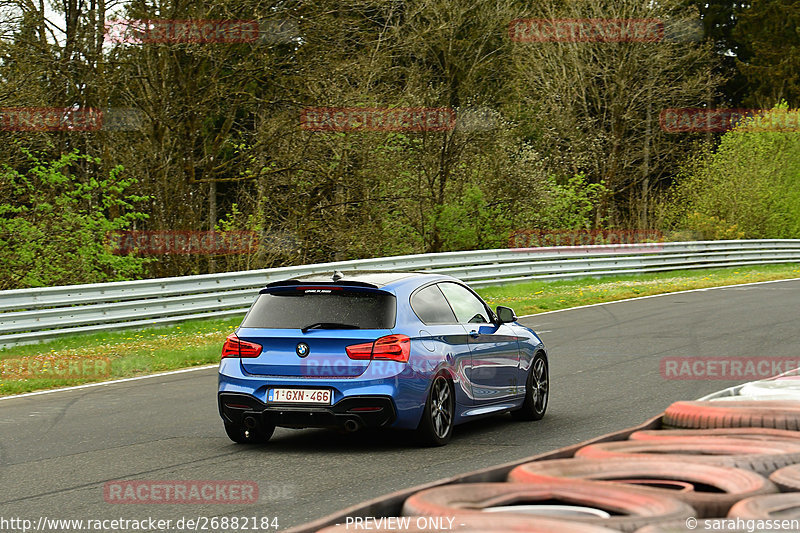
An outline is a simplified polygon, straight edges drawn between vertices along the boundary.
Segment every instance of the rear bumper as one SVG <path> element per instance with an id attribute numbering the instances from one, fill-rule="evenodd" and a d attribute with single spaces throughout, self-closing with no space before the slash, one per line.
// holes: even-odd
<path id="1" fill-rule="evenodd" d="M 223 358 L 220 364 L 218 394 L 237 394 L 247 396 L 259 403 L 252 404 L 253 410 L 260 412 L 269 408 L 270 412 L 265 415 L 288 427 L 339 427 L 341 416 L 336 416 L 331 420 L 331 415 L 346 415 L 346 419 L 358 416 L 367 425 L 373 424 L 372 419 L 379 419 L 379 423 L 398 429 L 415 429 L 421 420 L 431 376 L 409 364 L 384 365 L 378 370 L 356 378 L 314 378 L 275 376 L 259 376 L 246 373 L 237 358 Z M 268 402 L 269 389 L 278 388 L 300 388 L 331 389 L 333 396 L 333 405 L 323 407 L 290 405 L 279 408 Z M 340 406 L 350 405 L 349 401 L 375 397 L 387 399 L 392 405 L 392 415 L 388 416 L 377 413 L 340 411 Z M 298 409 L 304 413 L 312 410 L 313 414 L 303 416 L 296 413 Z M 392 422 L 384 422 L 384 418 L 391 418 Z M 388 407 L 383 409 L 383 413 L 388 412 Z"/>
<path id="2" fill-rule="evenodd" d="M 267 405 L 249 394 L 221 392 L 218 396 L 218 404 L 221 417 L 226 421 L 242 425 L 246 417 L 253 417 L 257 423 L 282 427 L 301 428 L 313 427 L 318 428 L 344 428 L 355 429 L 352 424 L 356 424 L 358 428 L 377 428 L 390 426 L 397 418 L 394 402 L 388 396 L 356 396 L 346 397 L 331 406 L 306 406 L 279 404 Z"/>

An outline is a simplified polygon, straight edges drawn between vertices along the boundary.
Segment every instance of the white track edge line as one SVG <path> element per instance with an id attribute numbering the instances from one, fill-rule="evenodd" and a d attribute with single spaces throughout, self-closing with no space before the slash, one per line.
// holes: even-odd
<path id="1" fill-rule="evenodd" d="M 11 399 L 27 397 L 83 389 L 109 385 L 153 378 L 214 368 L 218 368 L 219 364 L 213 364 L 188 368 L 165 372 L 147 375 L 128 378 L 124 378 L 113 380 L 68 387 L 38 391 L 8 396 L 0 396 L 0 401 Z"/>
<path id="2" fill-rule="evenodd" d="M 0 396 L 0 401 L 11 399 L 27 397 L 82 389 L 109 385 L 189 372 L 219 367 L 218 364 L 214 364 L 154 374 L 81 385 L 77 386 L 46 390 L 7 396 Z M 631 298 L 607 302 L 603 302 L 527 315 L 522 316 L 518 318 L 527 318 L 566 311 L 624 302 L 647 299 L 657 297 L 685 293 L 752 285 L 774 283 L 788 281 L 800 281 L 800 278 L 787 278 L 789 279 L 771 280 L 738 284 L 685 290 Z"/>
<path id="3" fill-rule="evenodd" d="M 520 316 L 517 318 L 528 318 L 567 311 L 586 308 L 625 302 L 648 299 L 658 297 L 679 294 L 737 287 L 752 285 L 775 283 L 790 281 L 800 281 L 800 278 L 786 278 L 788 279 L 771 280 L 728 285 L 715 286 L 711 287 L 684 290 L 657 294 L 603 302 L 555 310 Z"/>

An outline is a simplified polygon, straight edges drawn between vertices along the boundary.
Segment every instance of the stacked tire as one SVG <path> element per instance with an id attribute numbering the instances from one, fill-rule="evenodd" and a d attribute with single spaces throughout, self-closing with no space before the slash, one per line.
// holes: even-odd
<path id="1" fill-rule="evenodd" d="M 662 430 L 635 432 L 629 438 L 633 441 L 667 442 L 685 439 L 706 440 L 711 439 L 752 440 L 776 450 L 775 445 L 781 443 L 792 445 L 800 442 L 800 382 L 794 377 L 747 384 L 740 391 L 740 396 L 725 397 L 710 401 L 676 402 L 665 411 Z M 756 495 L 744 498 L 732 505 L 724 519 L 720 518 L 719 523 L 729 525 L 732 531 L 752 529 L 755 523 L 771 530 L 800 531 L 800 460 L 793 451 L 787 449 L 786 453 L 772 456 L 751 457 L 750 464 L 740 465 L 765 474 L 780 493 Z M 673 523 L 670 529 L 648 529 L 641 533 L 656 533 L 660 531 L 688 531 L 685 524 Z M 714 444 L 710 444 L 707 453 L 719 451 Z"/>
<path id="2" fill-rule="evenodd" d="M 781 400 L 764 400 L 738 399 L 734 396 L 724 401 L 716 400 L 675 402 L 665 412 L 663 419 L 664 426 L 689 429 L 702 429 L 748 427 L 780 429 L 796 431 L 800 430 L 800 401 Z"/>
<path id="3" fill-rule="evenodd" d="M 623 483 L 631 485 L 644 492 L 678 499 L 692 507 L 694 511 L 691 516 L 700 517 L 724 516 L 733 505 L 743 498 L 778 492 L 775 485 L 761 475 L 742 469 L 699 463 L 688 469 L 684 462 L 673 460 L 655 460 L 648 458 L 598 460 L 578 457 L 579 458 L 531 462 L 513 469 L 507 478 L 512 482 L 537 483 L 552 481 L 562 478 Z"/>
<path id="4" fill-rule="evenodd" d="M 688 532 L 701 530 L 754 532 L 754 525 L 771 521 L 768 530 L 800 531 L 800 401 L 728 397 L 723 401 L 674 402 L 664 413 L 661 429 L 631 432 L 627 440 L 596 443 L 579 448 L 572 458 L 536 461 L 520 465 L 509 472 L 506 482 L 450 484 L 423 490 L 405 499 L 401 515 L 415 519 L 434 517 L 453 519 L 455 526 L 435 528 L 426 519 L 403 531 L 421 532 L 451 530 L 460 531 L 564 532 L 569 533 L 615 531 L 646 533 Z M 333 528 L 325 532 L 346 530 Z"/>

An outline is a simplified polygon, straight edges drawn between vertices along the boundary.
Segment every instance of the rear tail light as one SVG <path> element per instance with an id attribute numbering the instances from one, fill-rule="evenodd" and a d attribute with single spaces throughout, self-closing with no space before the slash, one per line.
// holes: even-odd
<path id="1" fill-rule="evenodd" d="M 368 343 L 346 346 L 346 352 L 349 358 L 355 360 L 368 360 L 372 358 L 372 351 L 374 342 L 370 342 Z"/>
<path id="2" fill-rule="evenodd" d="M 238 357 L 245 358 L 254 358 L 259 356 L 262 351 L 262 345 L 241 340 L 233 333 L 227 337 L 222 349 L 222 358 Z"/>
<path id="3" fill-rule="evenodd" d="M 400 362 L 408 362 L 410 351 L 410 338 L 404 335 L 389 335 L 380 338 L 373 342 L 353 345 L 346 347 L 346 353 L 350 359 L 359 360 L 369 360 L 373 359 L 384 360 L 390 360 Z"/>

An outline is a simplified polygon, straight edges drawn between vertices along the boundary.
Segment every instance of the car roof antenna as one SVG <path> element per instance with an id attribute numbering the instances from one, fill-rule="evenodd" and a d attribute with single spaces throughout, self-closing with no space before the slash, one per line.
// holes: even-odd
<path id="1" fill-rule="evenodd" d="M 341 280 L 344 276 L 341 271 L 336 270 L 333 275 L 331 279 L 335 282 Z"/>

